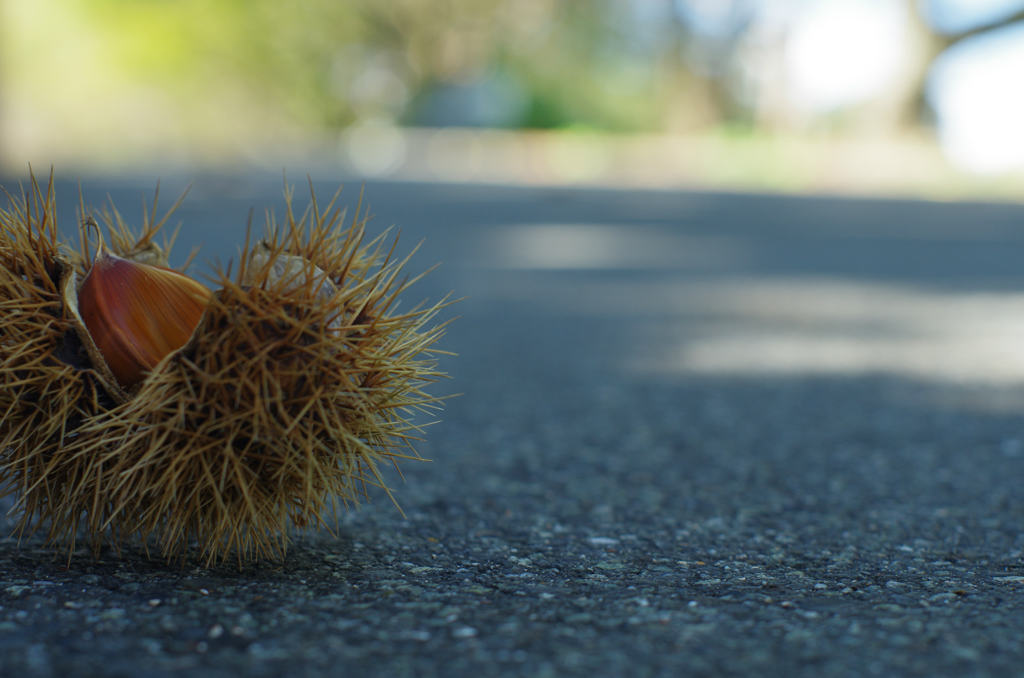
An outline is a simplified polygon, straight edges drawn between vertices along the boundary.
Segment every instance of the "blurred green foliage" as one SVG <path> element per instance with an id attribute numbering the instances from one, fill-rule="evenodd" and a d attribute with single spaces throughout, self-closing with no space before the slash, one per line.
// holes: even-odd
<path id="1" fill-rule="evenodd" d="M 656 83 L 649 67 L 650 55 L 637 46 L 628 25 L 629 9 L 613 0 L 563 2 L 556 0 L 346 0 L 214 0 L 38 0 L 10 10 L 21 27 L 4 59 L 8 80 L 27 67 L 45 79 L 47 67 L 78 69 L 66 74 L 102 92 L 113 82 L 158 93 L 162 103 L 185 116 L 205 117 L 214 113 L 287 121 L 301 126 L 340 127 L 368 117 L 406 123 L 428 122 L 547 128 L 571 126 L 617 130 L 640 130 L 658 123 L 650 105 Z M 72 62 L 60 64 L 47 38 L 81 42 Z M 502 110 L 487 110 L 487 100 L 503 102 Z M 41 60 L 25 59 L 32 53 L 45 55 Z"/>
<path id="2" fill-rule="evenodd" d="M 764 3 L 753 0 L 722 0 L 722 4 L 661 0 L 0 0 L 0 141 L 10 162 L 70 155 L 94 162 L 103 157 L 157 158 L 167 162 L 269 157 L 277 153 L 350 151 L 350 137 L 370 138 L 400 125 L 552 129 L 588 133 L 633 132 L 749 140 L 811 133 L 829 137 L 918 135 L 922 128 L 921 103 L 931 61 L 952 43 L 975 37 L 977 28 L 952 36 L 937 35 L 925 20 L 917 0 L 907 0 L 906 44 L 920 48 L 880 95 L 837 110 L 808 111 L 795 104 L 786 74 L 786 33 Z M 723 28 L 712 30 L 694 18 L 693 9 L 722 9 Z M 1014 16 L 981 28 L 991 30 L 1018 19 Z M 379 153 L 367 140 L 366 157 Z"/>

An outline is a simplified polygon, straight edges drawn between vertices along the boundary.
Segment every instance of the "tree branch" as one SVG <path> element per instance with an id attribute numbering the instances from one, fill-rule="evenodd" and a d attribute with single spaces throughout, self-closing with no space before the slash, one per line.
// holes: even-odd
<path id="1" fill-rule="evenodd" d="M 943 51 L 959 43 L 982 34 L 1019 23 L 1024 22 L 1024 8 L 1005 17 L 986 23 L 979 25 L 964 31 L 946 35 L 937 35 L 940 50 Z"/>

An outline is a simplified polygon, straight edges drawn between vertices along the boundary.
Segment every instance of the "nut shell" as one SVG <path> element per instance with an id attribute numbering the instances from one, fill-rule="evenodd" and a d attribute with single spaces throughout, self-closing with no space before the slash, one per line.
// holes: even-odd
<path id="1" fill-rule="evenodd" d="M 77 291 L 77 317 L 90 336 L 86 345 L 95 349 L 91 357 L 103 361 L 120 388 L 129 389 L 137 384 L 165 357 L 185 344 L 198 324 L 211 294 L 205 286 L 174 270 L 133 261 L 108 252 L 101 247 L 88 274 Z M 70 304 L 71 288 L 65 287 L 65 301 Z"/>

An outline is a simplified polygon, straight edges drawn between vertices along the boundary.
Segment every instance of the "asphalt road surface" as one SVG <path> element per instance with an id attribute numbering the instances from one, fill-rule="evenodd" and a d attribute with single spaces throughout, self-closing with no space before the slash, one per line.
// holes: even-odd
<path id="1" fill-rule="evenodd" d="M 444 265 L 414 289 L 423 297 L 466 295 L 443 346 L 461 354 L 443 364 L 453 378 L 438 391 L 460 392 L 419 450 L 432 462 L 407 464 L 390 477 L 405 517 L 383 495 L 341 518 L 337 534 L 298 533 L 285 560 L 246 567 L 165 564 L 132 546 L 122 553 L 55 555 L 36 537 L 0 540 L 0 675 L 9 676 L 490 676 L 851 676 L 1020 675 L 1024 659 L 1024 206 L 522 187 L 371 183 L 365 187 L 375 229 L 398 224 L 406 248 L 425 239 L 411 266 Z M 280 206 L 281 179 L 265 176 L 164 178 L 162 194 L 170 199 L 189 180 L 194 187 L 181 212 L 180 254 L 201 244 L 197 273 L 212 259 L 228 260 L 242 239 L 248 211 Z M 127 218 L 137 217 L 156 177 L 84 180 L 85 201 L 97 205 L 109 192 Z M 70 182 L 59 187 L 62 223 L 72 229 L 78 188 Z M 360 185 L 353 180 L 341 198 L 354 205 Z"/>

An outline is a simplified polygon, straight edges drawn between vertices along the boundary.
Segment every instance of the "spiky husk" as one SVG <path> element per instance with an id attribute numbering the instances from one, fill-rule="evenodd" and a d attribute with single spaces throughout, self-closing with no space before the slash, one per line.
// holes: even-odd
<path id="1" fill-rule="evenodd" d="M 410 444 L 422 426 L 412 419 L 417 411 L 434 411 L 441 400 L 422 391 L 425 385 L 439 378 L 433 346 L 444 330 L 434 322 L 445 301 L 399 313 L 396 298 L 412 281 L 398 279 L 405 261 L 392 260 L 393 246 L 382 237 L 364 243 L 365 220 L 355 217 L 347 228 L 334 200 L 321 211 L 311 190 L 311 206 L 298 217 L 288 192 L 287 222 L 280 226 L 270 218 L 268 239 L 243 249 L 237 273 L 217 272 L 218 290 L 188 345 L 164 359 L 128 398 L 116 405 L 103 395 L 86 397 L 81 387 L 40 417 L 60 421 L 89 401 L 96 405 L 78 415 L 73 432 L 51 433 L 45 442 L 5 433 L 5 475 L 39 521 L 50 520 L 50 537 L 72 540 L 81 518 L 94 543 L 105 537 L 118 544 L 131 537 L 154 538 L 167 557 L 182 556 L 194 540 L 207 562 L 235 553 L 240 560 L 283 554 L 290 525 L 322 525 L 341 503 L 357 502 L 371 485 L 386 488 L 379 469 L 382 462 L 417 456 Z M 122 226 L 115 247 L 123 252 L 145 250 L 155 231 L 148 216 L 142 237 L 132 240 Z M 68 390 L 68 364 L 63 372 L 49 371 L 37 381 Z M 58 466 L 73 479 L 54 494 L 50 477 Z M 37 320 L 9 343 L 20 347 L 43 323 Z M 51 362 L 60 342 L 53 338 L 37 350 Z M 16 383 L 2 371 L 4 397 Z M 61 313 L 59 299 L 49 298 L 48 312 Z M 81 376 L 90 370 L 77 370 L 78 384 L 96 383 Z M 12 353 L 10 375 L 23 362 Z M 124 224 L 115 212 L 108 225 Z M 6 303 L 26 305 L 23 296 Z M 46 502 L 36 496 L 47 486 Z"/>
<path id="2" fill-rule="evenodd" d="M 75 531 L 77 516 L 88 507 L 83 487 L 90 485 L 88 468 L 69 462 L 62 445 L 74 432 L 80 422 L 94 415 L 107 399 L 94 377 L 74 365 L 87 364 L 69 317 L 64 311 L 60 292 L 62 280 L 74 268 L 71 259 L 60 252 L 52 180 L 45 194 L 33 179 L 32 185 L 22 201 L 9 194 L 10 210 L 0 210 L 0 318 L 0 455 L 0 486 L 19 495 L 19 529 L 23 530 L 48 522 L 51 539 Z"/>

